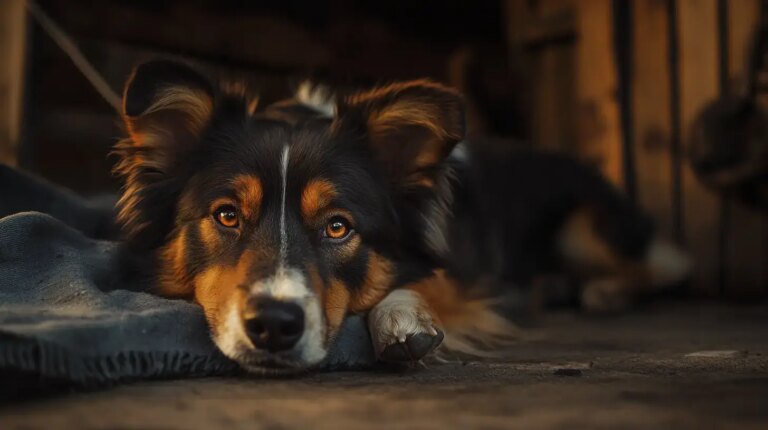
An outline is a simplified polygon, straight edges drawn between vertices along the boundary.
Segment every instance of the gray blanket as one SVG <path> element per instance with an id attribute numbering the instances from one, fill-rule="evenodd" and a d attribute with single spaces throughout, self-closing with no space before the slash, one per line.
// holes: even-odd
<path id="1" fill-rule="evenodd" d="M 146 293 L 146 285 L 125 285 L 118 266 L 117 243 L 93 238 L 108 236 L 112 228 L 112 210 L 90 205 L 68 192 L 6 167 L 0 166 L 0 218 L 0 256 L 0 382 L 0 395 L 11 396 L 39 386 L 91 387 L 131 380 L 238 374 L 237 366 L 219 353 L 210 339 L 204 317 L 198 305 L 181 300 L 169 300 Z M 326 369 L 370 366 L 375 361 L 363 318 L 350 317 L 345 322 L 338 340 L 325 365 Z M 26 208 L 42 212 L 24 212 L 7 215 Z"/>

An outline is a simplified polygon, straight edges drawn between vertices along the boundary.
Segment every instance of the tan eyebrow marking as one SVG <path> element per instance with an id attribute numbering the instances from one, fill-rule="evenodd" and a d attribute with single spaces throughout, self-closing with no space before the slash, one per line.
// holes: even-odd
<path id="1" fill-rule="evenodd" d="M 305 220 L 309 220 L 315 217 L 319 212 L 330 204 L 333 198 L 337 196 L 337 191 L 333 183 L 324 179 L 312 179 L 305 187 L 302 194 L 301 205 L 302 214 Z"/>
<path id="2" fill-rule="evenodd" d="M 240 209 L 245 217 L 252 219 L 256 217 L 260 208 L 263 196 L 263 190 L 261 182 L 259 178 L 253 175 L 245 174 L 241 174 L 232 179 L 232 184 L 240 201 Z"/>

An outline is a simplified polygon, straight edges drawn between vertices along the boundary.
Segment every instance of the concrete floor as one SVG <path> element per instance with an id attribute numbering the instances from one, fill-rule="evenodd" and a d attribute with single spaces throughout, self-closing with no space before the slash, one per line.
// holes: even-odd
<path id="1" fill-rule="evenodd" d="M 538 329 L 527 332 L 530 338 L 511 349 L 504 359 L 485 362 L 441 364 L 404 372 L 381 371 L 328 373 L 293 379 L 210 379 L 139 383 L 102 391 L 6 406 L 0 409 L 0 429 L 162 429 L 405 428 L 564 428 L 613 429 L 617 428 L 768 429 L 768 307 L 679 306 L 667 304 L 613 318 L 588 318 L 560 312 L 542 318 Z"/>

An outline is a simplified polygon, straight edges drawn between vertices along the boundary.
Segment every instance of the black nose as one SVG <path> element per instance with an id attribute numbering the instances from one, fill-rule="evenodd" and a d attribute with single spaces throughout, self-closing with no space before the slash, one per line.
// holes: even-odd
<path id="1" fill-rule="evenodd" d="M 249 337 L 257 348 L 273 352 L 286 350 L 294 346 L 301 336 L 304 330 L 304 313 L 301 307 L 294 303 L 280 301 L 268 298 L 261 298 L 251 302 L 251 307 L 255 312 L 255 317 L 245 320 L 245 327 Z"/>

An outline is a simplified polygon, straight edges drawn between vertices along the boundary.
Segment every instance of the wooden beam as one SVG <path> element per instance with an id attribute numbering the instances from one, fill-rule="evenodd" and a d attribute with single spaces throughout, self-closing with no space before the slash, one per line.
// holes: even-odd
<path id="1" fill-rule="evenodd" d="M 704 106 L 719 96 L 717 0 L 683 0 L 676 2 L 679 37 L 680 115 L 682 126 L 682 142 L 686 148 L 692 122 Z M 696 266 L 692 284 L 694 291 L 701 295 L 715 295 L 718 291 L 718 242 L 719 198 L 700 184 L 686 159 L 682 167 L 683 196 L 682 201 L 684 238 L 687 246 L 694 258 Z"/>
<path id="2" fill-rule="evenodd" d="M 617 95 L 618 79 L 613 44 L 612 0 L 591 0 L 577 3 L 577 31 L 578 39 L 576 51 L 577 114 L 579 154 L 589 162 L 597 165 L 609 180 L 617 185 L 622 185 L 622 156 L 621 133 Z"/>
<path id="3" fill-rule="evenodd" d="M 21 119 L 23 92 L 23 84 L 26 30 L 26 20 L 25 0 L 2 0 L 0 4 L 0 65 L 0 119 L 0 163 L 16 165 L 21 126 Z"/>
<path id="4" fill-rule="evenodd" d="M 574 111 L 575 105 L 575 10 L 574 0 L 541 0 L 534 2 L 526 0 L 504 0 L 506 34 L 509 51 L 522 56 L 527 75 L 531 77 L 530 102 L 530 131 L 531 139 L 538 147 L 557 152 L 577 153 Z"/>
<path id="5" fill-rule="evenodd" d="M 507 42 L 511 45 L 520 48 L 533 48 L 544 47 L 551 42 L 555 42 L 573 39 L 575 35 L 574 0 L 540 0 L 536 2 L 525 0 L 503 0 L 503 8 L 505 16 L 505 28 Z"/>
<path id="6" fill-rule="evenodd" d="M 215 14 L 199 2 L 159 2 L 149 5 L 144 2 L 130 2 L 67 0 L 47 0 L 44 9 L 65 30 L 76 39 L 105 40 L 205 59 L 212 62 L 252 65 L 284 71 L 298 68 L 311 69 L 327 66 L 331 57 L 330 49 L 321 39 L 320 35 L 289 20 L 274 16 L 243 14 Z"/>
<path id="7" fill-rule="evenodd" d="M 669 67 L 669 39 L 667 6 L 665 1 L 654 0 L 632 2 L 634 20 L 633 33 L 632 86 L 632 104 L 638 195 L 638 203 L 655 218 L 663 234 L 671 238 L 673 231 L 673 186 L 672 175 L 670 90 Z"/>
<path id="8" fill-rule="evenodd" d="M 573 70 L 575 61 L 574 56 L 575 47 L 571 45 L 556 45 L 538 51 L 533 54 L 531 62 L 536 77 L 533 81 L 533 94 L 531 106 L 532 112 L 531 118 L 533 123 L 531 128 L 532 138 L 538 147 L 551 151 L 567 153 L 579 156 L 577 143 L 574 138 L 576 134 L 573 114 L 575 107 L 575 87 Z"/>

